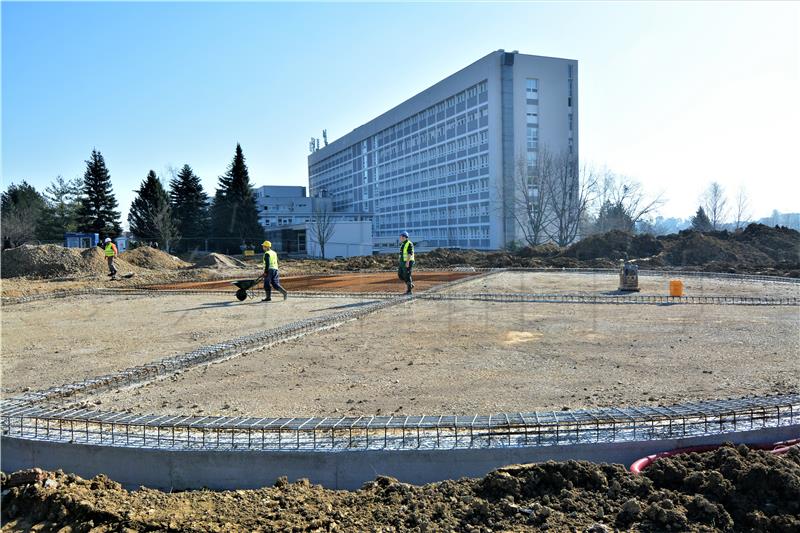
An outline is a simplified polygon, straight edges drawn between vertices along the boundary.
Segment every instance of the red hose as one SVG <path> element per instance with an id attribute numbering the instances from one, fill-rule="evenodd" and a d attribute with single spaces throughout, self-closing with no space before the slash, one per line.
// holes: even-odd
<path id="1" fill-rule="evenodd" d="M 662 452 L 644 457 L 634 462 L 630 467 L 630 471 L 635 474 L 639 474 L 646 468 L 658 459 L 686 453 L 713 451 L 724 445 L 717 444 L 715 445 L 706 445 L 683 448 Z M 800 438 L 768 444 L 747 444 L 749 448 L 761 450 L 767 450 L 774 454 L 783 454 L 793 447 L 800 445 Z"/>

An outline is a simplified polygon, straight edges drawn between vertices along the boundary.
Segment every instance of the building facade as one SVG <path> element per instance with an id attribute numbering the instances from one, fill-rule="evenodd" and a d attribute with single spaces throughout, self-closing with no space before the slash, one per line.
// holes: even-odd
<path id="1" fill-rule="evenodd" d="M 418 249 L 449 247 L 498 249 L 522 238 L 513 213 L 519 180 L 514 177 L 521 160 L 534 169 L 538 153 L 545 148 L 551 153 L 578 156 L 578 126 L 577 61 L 500 51 L 493 52 L 328 145 L 311 153 L 308 158 L 310 195 L 324 194 L 331 198 L 334 211 L 359 211 L 373 214 L 373 247 L 378 252 L 395 251 L 399 231 L 410 231 Z"/>
<path id="2" fill-rule="evenodd" d="M 324 258 L 328 258 L 367 255 L 372 254 L 372 217 L 370 213 L 356 212 L 349 210 L 333 211 L 331 198 L 322 193 L 315 197 L 306 197 L 306 188 L 301 186 L 263 186 L 254 189 L 260 223 L 265 229 L 265 236 L 273 243 L 273 247 L 277 252 L 301 256 L 323 257 L 318 235 L 327 233 Z M 327 221 L 319 224 L 329 227 L 328 231 L 318 225 L 318 217 L 322 217 Z"/>

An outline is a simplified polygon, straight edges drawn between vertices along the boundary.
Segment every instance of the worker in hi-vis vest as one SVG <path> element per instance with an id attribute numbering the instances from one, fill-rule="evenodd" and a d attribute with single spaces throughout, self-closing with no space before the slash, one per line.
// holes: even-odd
<path id="1" fill-rule="evenodd" d="M 265 241 L 261 244 L 264 251 L 262 262 L 264 270 L 264 289 L 267 296 L 261 301 L 266 302 L 271 301 L 271 292 L 273 287 L 283 295 L 283 299 L 286 300 L 289 294 L 280 284 L 278 268 L 278 260 L 277 253 L 271 249 L 271 241 Z"/>
<path id="2" fill-rule="evenodd" d="M 118 251 L 116 246 L 109 237 L 104 240 L 104 254 L 106 258 L 110 273 L 108 275 L 114 281 L 117 271 L 114 264 L 114 258 L 118 255 Z"/>
<path id="3" fill-rule="evenodd" d="M 414 254 L 414 244 L 409 240 L 409 236 L 408 232 L 404 231 L 400 235 L 400 248 L 398 272 L 398 277 L 406 283 L 407 290 L 405 294 L 412 294 L 412 290 L 414 286 L 412 279 L 412 270 L 415 263 Z"/>

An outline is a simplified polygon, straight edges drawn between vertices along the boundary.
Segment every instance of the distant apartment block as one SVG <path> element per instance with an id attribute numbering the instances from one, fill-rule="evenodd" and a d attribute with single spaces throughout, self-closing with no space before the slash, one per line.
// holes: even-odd
<path id="1" fill-rule="evenodd" d="M 521 183 L 514 175 L 523 160 L 532 172 L 539 152 L 546 148 L 549 153 L 578 155 L 578 63 L 574 60 L 535 56 L 501 51 L 493 52 L 308 156 L 310 196 L 324 194 L 331 198 L 334 211 L 357 211 L 373 214 L 373 238 L 375 251 L 395 251 L 399 231 L 408 230 L 418 249 L 449 247 L 498 249 L 523 238 L 514 216 L 514 201 Z"/>

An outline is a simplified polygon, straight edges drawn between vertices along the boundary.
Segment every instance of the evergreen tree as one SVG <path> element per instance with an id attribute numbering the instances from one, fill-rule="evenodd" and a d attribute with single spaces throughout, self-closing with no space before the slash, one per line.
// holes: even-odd
<path id="1" fill-rule="evenodd" d="M 208 237 L 209 223 L 209 197 L 204 191 L 199 177 L 194 174 L 191 168 L 187 163 L 170 182 L 170 202 L 172 210 L 172 215 L 178 231 L 182 237 L 178 249 L 183 251 L 196 250 L 200 248 L 205 248 L 205 242 Z"/>
<path id="2" fill-rule="evenodd" d="M 696 231 L 703 232 L 712 231 L 713 228 L 712 223 L 702 206 L 698 208 L 698 209 L 695 215 L 691 220 L 691 228 Z"/>
<path id="3" fill-rule="evenodd" d="M 247 168 L 241 147 L 237 142 L 235 156 L 225 175 L 219 177 L 219 187 L 216 192 L 211 211 L 212 215 L 212 236 L 215 249 L 228 253 L 239 253 L 241 244 L 254 245 L 260 243 L 263 238 L 263 229 L 258 220 L 258 212 Z"/>
<path id="4" fill-rule="evenodd" d="M 8 239 L 14 247 L 37 239 L 37 224 L 42 212 L 46 207 L 44 199 L 36 189 L 24 180 L 19 185 L 11 184 L 5 192 L 0 195 L 0 210 L 2 214 L 0 222 L 3 240 Z"/>
<path id="5" fill-rule="evenodd" d="M 618 230 L 630 233 L 633 233 L 634 227 L 634 222 L 632 218 L 625 209 L 621 202 L 613 203 L 607 200 L 602 206 L 598 214 L 597 224 L 596 222 L 597 231 L 602 233 L 613 230 Z"/>
<path id="6" fill-rule="evenodd" d="M 128 217 L 131 232 L 138 240 L 148 242 L 158 242 L 160 248 L 169 250 L 173 242 L 177 237 L 171 213 L 168 194 L 152 169 L 147 176 L 137 191 L 137 196 L 132 202 Z"/>
<path id="7" fill-rule="evenodd" d="M 74 232 L 77 228 L 77 214 L 80 203 L 79 198 L 82 182 L 81 177 L 67 182 L 62 176 L 58 176 L 45 190 L 44 197 L 47 207 L 42 211 L 37 229 L 37 233 L 42 241 L 63 241 L 65 232 Z"/>
<path id="8" fill-rule="evenodd" d="M 86 161 L 87 165 L 83 180 L 81 204 L 78 210 L 78 231 L 92 233 L 99 233 L 101 238 L 109 237 L 113 239 L 120 235 L 122 231 L 119 218 L 120 214 L 116 209 L 118 204 L 113 192 L 109 173 L 102 155 L 99 151 L 93 150 L 90 159 Z"/>

